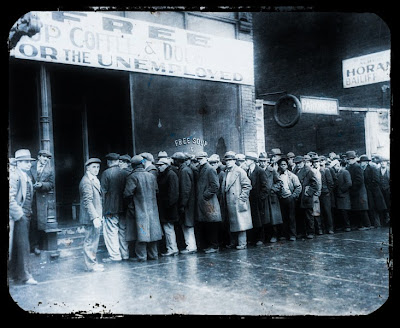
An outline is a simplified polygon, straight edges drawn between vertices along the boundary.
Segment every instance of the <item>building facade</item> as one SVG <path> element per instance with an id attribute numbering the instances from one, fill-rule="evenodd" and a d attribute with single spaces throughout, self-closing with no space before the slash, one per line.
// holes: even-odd
<path id="1" fill-rule="evenodd" d="M 52 163 L 55 169 L 55 209 L 58 226 L 79 224 L 76 207 L 79 202 L 79 182 L 84 172 L 84 163 L 90 156 L 103 159 L 101 170 L 106 168 L 105 154 L 112 152 L 132 155 L 150 151 L 156 159 L 159 151 L 164 150 L 170 155 L 180 150 L 194 154 L 200 151 L 222 155 L 229 149 L 238 152 L 255 151 L 257 146 L 255 127 L 255 103 L 252 16 L 247 13 L 233 12 L 206 12 L 162 11 L 153 13 L 137 11 L 108 12 L 41 12 L 31 13 L 37 20 L 38 32 L 32 36 L 24 35 L 16 41 L 10 52 L 9 69 L 10 94 L 9 101 L 9 158 L 19 148 L 29 148 L 34 156 L 40 149 L 47 149 L 53 154 Z"/>

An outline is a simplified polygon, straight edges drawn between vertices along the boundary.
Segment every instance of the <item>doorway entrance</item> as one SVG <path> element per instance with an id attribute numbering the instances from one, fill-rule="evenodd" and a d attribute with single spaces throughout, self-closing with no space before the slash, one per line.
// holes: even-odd
<path id="1" fill-rule="evenodd" d="M 51 68 L 54 142 L 55 176 L 57 211 L 58 222 L 60 226 L 73 226 L 79 224 L 79 183 L 85 172 L 84 164 L 88 158 L 96 157 L 102 160 L 99 178 L 106 167 L 105 155 L 111 152 L 132 155 L 133 143 L 129 96 L 129 86 L 128 75 L 120 72 L 81 68 L 69 67 Z"/>

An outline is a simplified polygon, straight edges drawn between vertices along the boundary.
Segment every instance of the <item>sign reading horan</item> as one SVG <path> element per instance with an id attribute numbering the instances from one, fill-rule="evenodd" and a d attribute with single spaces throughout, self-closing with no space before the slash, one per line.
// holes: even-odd
<path id="1" fill-rule="evenodd" d="M 94 67 L 152 74 L 164 75 L 242 84 L 254 85 L 253 43 L 234 39 L 228 39 L 177 28 L 95 12 L 60 12 L 32 12 L 43 24 L 40 32 L 32 37 L 23 36 L 9 54 L 15 58 Z"/>

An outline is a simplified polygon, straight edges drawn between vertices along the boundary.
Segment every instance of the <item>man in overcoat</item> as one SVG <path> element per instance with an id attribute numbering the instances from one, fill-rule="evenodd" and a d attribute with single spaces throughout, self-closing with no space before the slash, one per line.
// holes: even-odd
<path id="1" fill-rule="evenodd" d="M 347 169 L 351 175 L 352 185 L 349 191 L 350 195 L 351 205 L 351 212 L 353 219 L 354 223 L 357 225 L 359 230 L 366 230 L 370 228 L 370 221 L 368 215 L 368 198 L 364 180 L 364 173 L 361 167 L 357 162 L 357 157 L 355 151 L 346 151 L 347 162 L 348 161 Z"/>
<path id="2" fill-rule="evenodd" d="M 173 256 L 178 255 L 179 251 L 177 244 L 175 229 L 175 224 L 177 224 L 179 220 L 178 208 L 179 194 L 179 183 L 178 176 L 171 167 L 171 163 L 168 159 L 162 158 L 156 163 L 159 172 L 157 180 L 158 184 L 157 205 L 158 205 L 159 217 L 164 233 L 165 239 L 166 252 L 161 254 L 163 256 Z"/>
<path id="3" fill-rule="evenodd" d="M 131 174 L 127 176 L 124 192 L 124 198 L 128 198 L 127 225 L 127 241 L 136 241 L 135 251 L 138 261 L 145 261 L 148 259 L 153 260 L 158 259 L 158 249 L 157 245 L 158 241 L 162 239 L 162 230 L 160 222 L 156 195 L 158 191 L 157 179 L 153 174 L 146 171 L 143 164 L 143 157 L 139 155 L 134 155 L 131 160 L 133 170 Z"/>
<path id="4" fill-rule="evenodd" d="M 84 262 L 87 271 L 104 271 L 103 265 L 98 263 L 97 258 L 97 253 L 103 217 L 103 212 L 102 203 L 103 205 L 101 186 L 99 179 L 96 177 L 99 173 L 101 160 L 97 158 L 91 158 L 86 161 L 85 165 L 86 171 L 79 184 L 80 202 L 80 221 L 85 227 L 85 237 L 83 243 Z"/>
<path id="5" fill-rule="evenodd" d="M 370 165 L 371 159 L 366 155 L 361 155 L 359 161 L 360 165 L 364 172 L 364 181 L 367 192 L 368 202 L 368 213 L 371 225 L 377 228 L 381 226 L 380 217 L 385 210 L 386 212 L 387 208 L 386 203 L 381 190 L 380 185 L 379 168 L 374 166 Z"/>
<path id="6" fill-rule="evenodd" d="M 41 245 L 45 236 L 45 232 L 48 215 L 49 196 L 54 192 L 54 170 L 50 162 L 52 155 L 48 150 L 40 150 L 38 153 L 38 160 L 32 163 L 32 166 L 30 172 L 32 176 L 34 192 L 32 206 L 32 220 L 30 226 L 30 248 L 36 255 L 40 254 Z"/>
<path id="7" fill-rule="evenodd" d="M 334 189 L 335 200 L 337 217 L 340 221 L 336 223 L 338 227 L 340 223 L 341 224 L 345 232 L 351 231 L 351 226 L 348 214 L 348 211 L 351 210 L 351 204 L 349 191 L 352 185 L 351 175 L 346 168 L 347 162 L 343 159 L 339 161 L 334 159 L 331 163 L 331 166 L 335 169 L 337 178 L 335 182 Z"/>
<path id="8" fill-rule="evenodd" d="M 218 176 L 216 171 L 207 161 L 209 155 L 205 152 L 201 152 L 195 156 L 199 163 L 198 178 L 196 185 L 197 217 L 197 219 L 202 227 L 200 232 L 204 233 L 204 240 L 206 244 L 205 253 L 213 253 L 219 251 L 219 240 L 218 236 L 219 230 L 219 226 L 222 222 L 220 206 L 218 200 L 217 194 L 220 186 Z"/>
<path id="9" fill-rule="evenodd" d="M 9 242 L 9 278 L 27 284 L 37 284 L 31 273 L 29 247 L 29 227 L 32 211 L 33 187 L 31 179 L 28 173 L 31 168 L 31 162 L 35 159 L 31 158 L 31 152 L 27 149 L 20 149 L 15 152 L 16 169 L 10 171 L 9 182 L 9 225 L 10 229 Z"/>
<path id="10" fill-rule="evenodd" d="M 100 179 L 103 197 L 103 213 L 104 217 L 103 228 L 103 234 L 104 240 L 109 256 L 102 261 L 105 262 L 114 262 L 129 259 L 129 254 L 128 245 L 125 239 L 125 227 L 123 223 L 120 227 L 120 217 L 124 217 L 123 197 L 123 193 L 125 185 L 125 181 L 126 175 L 119 166 L 119 161 L 120 155 L 116 153 L 110 153 L 106 155 L 107 164 L 108 168 L 103 172 Z"/>
<path id="11" fill-rule="evenodd" d="M 249 194 L 249 198 L 251 210 L 252 223 L 253 227 L 251 230 L 248 230 L 249 238 L 249 242 L 258 246 L 264 245 L 265 235 L 264 225 L 267 224 L 265 212 L 265 203 L 267 196 L 267 175 L 265 171 L 256 164 L 258 158 L 257 153 L 249 152 L 245 154 L 248 178 L 250 178 L 252 187 Z"/>
<path id="12" fill-rule="evenodd" d="M 326 156 L 319 156 L 321 179 L 322 184 L 321 189 L 321 194 L 319 198 L 320 202 L 321 211 L 322 223 L 326 233 L 333 234 L 334 232 L 334 226 L 332 210 L 332 205 L 331 201 L 332 197 L 331 194 L 333 190 L 334 184 L 330 169 L 326 167 Z"/>
<path id="13" fill-rule="evenodd" d="M 385 202 L 387 209 L 381 218 L 381 224 L 386 225 L 390 223 L 390 213 L 391 203 L 390 182 L 390 169 L 388 165 L 388 159 L 384 158 L 381 158 L 380 161 L 379 173 L 380 179 L 380 187 L 385 200 Z"/>
<path id="14" fill-rule="evenodd" d="M 151 173 L 157 177 L 158 175 L 158 171 L 156 167 L 153 163 L 154 163 L 154 159 L 153 155 L 147 152 L 144 152 L 139 155 L 143 157 L 143 164 L 146 171 Z"/>
<path id="15" fill-rule="evenodd" d="M 313 239 L 315 232 L 313 208 L 315 197 L 318 197 L 319 189 L 319 185 L 316 174 L 314 172 L 311 168 L 311 157 L 308 155 L 304 155 L 302 161 L 297 163 L 298 169 L 296 174 L 298 177 L 301 184 L 302 188 L 299 198 L 299 208 L 301 209 L 302 217 L 304 221 L 306 237 L 308 239 Z"/>
<path id="16" fill-rule="evenodd" d="M 239 250 L 247 248 L 247 238 L 246 231 L 253 228 L 249 198 L 249 195 L 252 188 L 250 180 L 244 170 L 235 164 L 235 152 L 229 151 L 223 156 L 226 163 L 226 175 L 223 180 L 221 189 L 222 197 L 222 201 L 227 210 L 226 212 L 230 225 L 230 231 L 232 235 L 231 245 L 233 245 Z"/>
<path id="17" fill-rule="evenodd" d="M 193 171 L 190 166 L 191 162 L 189 154 L 178 152 L 176 155 L 175 161 L 179 168 L 178 170 L 179 188 L 179 197 L 178 208 L 180 219 L 180 225 L 183 235 L 186 248 L 180 251 L 181 254 L 191 254 L 197 252 L 196 240 L 194 230 L 196 205 L 195 192 L 195 180 Z"/>

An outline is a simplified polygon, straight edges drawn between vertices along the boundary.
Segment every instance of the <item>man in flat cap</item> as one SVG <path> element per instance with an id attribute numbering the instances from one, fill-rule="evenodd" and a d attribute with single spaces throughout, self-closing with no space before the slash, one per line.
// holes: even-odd
<path id="1" fill-rule="evenodd" d="M 32 220 L 30 226 L 30 242 L 31 252 L 33 251 L 36 255 L 40 254 L 41 245 L 45 237 L 45 232 L 47 220 L 49 198 L 54 192 L 54 171 L 50 161 L 52 154 L 46 150 L 39 150 L 37 158 L 39 159 L 33 163 L 30 171 L 33 182 L 34 193 L 33 197 L 32 208 L 33 211 L 32 216 Z"/>
<path id="2" fill-rule="evenodd" d="M 146 171 L 151 173 L 157 178 L 158 175 L 158 171 L 155 165 L 154 164 L 153 165 L 154 159 L 153 155 L 147 152 L 145 152 L 140 154 L 143 158 L 143 164 Z"/>
<path id="3" fill-rule="evenodd" d="M 334 181 L 332 176 L 331 171 L 326 165 L 326 156 L 319 156 L 321 179 L 322 184 L 321 187 L 321 193 L 319 199 L 320 199 L 321 215 L 322 222 L 325 233 L 334 234 L 334 228 L 332 208 L 332 196 L 334 185 Z"/>
<path id="4" fill-rule="evenodd" d="M 235 155 L 236 161 L 236 165 L 240 167 L 244 170 L 246 170 L 245 155 L 240 153 L 239 153 Z"/>
<path id="5" fill-rule="evenodd" d="M 135 241 L 135 252 L 138 261 L 154 260 L 158 259 L 158 243 L 162 238 L 162 230 L 160 222 L 156 195 L 158 191 L 157 179 L 153 174 L 146 171 L 143 164 L 144 160 L 141 155 L 134 155 L 131 160 L 133 172 L 127 177 L 124 192 L 124 198 L 128 200 L 127 223 L 127 233 L 126 238 L 128 242 Z"/>
<path id="6" fill-rule="evenodd" d="M 123 155 L 120 155 L 119 158 L 119 166 L 122 170 L 127 172 L 127 174 L 131 173 L 132 171 L 131 161 L 131 157 L 127 154 Z"/>
<path id="7" fill-rule="evenodd" d="M 296 164 L 294 162 L 295 154 L 292 152 L 288 152 L 290 153 L 287 153 L 286 157 L 288 161 L 288 168 L 292 173 L 295 168 Z"/>
<path id="8" fill-rule="evenodd" d="M 80 200 L 80 222 L 85 225 L 85 237 L 83 243 L 84 262 L 87 271 L 104 271 L 103 265 L 98 263 L 97 258 L 97 253 L 103 217 L 102 196 L 100 180 L 97 177 L 99 173 L 101 160 L 97 158 L 91 158 L 86 161 L 85 165 L 86 171 L 79 184 Z"/>
<path id="9" fill-rule="evenodd" d="M 347 151 L 346 156 L 348 164 L 347 169 L 349 172 L 351 177 L 352 185 L 349 190 L 351 206 L 351 210 L 350 212 L 352 221 L 357 225 L 359 230 L 366 230 L 370 228 L 370 221 L 368 215 L 368 198 L 364 180 L 364 172 L 360 165 L 357 162 L 357 156 L 355 151 Z"/>
<path id="10" fill-rule="evenodd" d="M 126 173 L 119 167 L 119 161 L 120 155 L 116 153 L 110 153 L 106 155 L 107 165 L 107 169 L 102 174 L 100 179 L 103 198 L 103 214 L 104 218 L 103 227 L 103 234 L 104 240 L 109 256 L 103 259 L 103 262 L 115 262 L 128 259 L 129 257 L 128 245 L 125 239 L 125 226 L 123 221 L 120 227 L 120 217 L 124 216 L 123 197 L 123 193 L 125 186 Z"/>
<path id="11" fill-rule="evenodd" d="M 179 152 L 175 154 L 174 162 L 178 167 L 179 193 L 179 200 L 178 207 L 180 227 L 182 231 L 185 244 L 185 248 L 179 252 L 182 254 L 191 254 L 197 252 L 197 245 L 194 231 L 195 221 L 196 202 L 195 197 L 195 177 L 192 168 L 190 167 L 191 159 L 190 154 Z"/>
<path id="12" fill-rule="evenodd" d="M 200 241 L 205 243 L 205 253 L 213 253 L 219 251 L 219 240 L 218 236 L 219 230 L 219 226 L 222 221 L 220 207 L 217 195 L 220 186 L 218 176 L 216 172 L 207 161 L 209 155 L 205 152 L 201 152 L 195 156 L 199 163 L 199 168 L 198 177 L 196 185 L 197 209 L 197 219 L 200 224 Z"/>
<path id="13" fill-rule="evenodd" d="M 20 281 L 25 284 L 37 284 L 37 282 L 33 277 L 31 272 L 29 248 L 29 227 L 32 211 L 33 185 L 28 172 L 31 168 L 32 162 L 35 158 L 31 158 L 31 152 L 27 149 L 20 149 L 15 152 L 15 158 L 16 166 L 15 170 L 10 171 L 9 182 L 9 222 L 10 226 L 9 245 L 9 278 L 15 281 Z"/>

